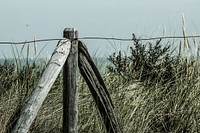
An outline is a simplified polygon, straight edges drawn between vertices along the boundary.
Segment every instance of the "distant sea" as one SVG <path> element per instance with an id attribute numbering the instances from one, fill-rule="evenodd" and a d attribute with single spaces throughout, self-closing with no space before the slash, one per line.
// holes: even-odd
<path id="1" fill-rule="evenodd" d="M 0 61 L 0 65 L 10 65 L 15 63 L 19 66 L 23 66 L 27 64 L 28 63 L 30 65 L 32 65 L 35 61 L 36 65 L 41 66 L 43 66 L 47 64 L 48 60 L 44 58 L 39 58 L 35 60 L 36 59 L 27 59 L 29 60 L 25 59 L 13 59 L 15 58 L 3 59 L 1 57 Z"/>
<path id="2" fill-rule="evenodd" d="M 28 63 L 30 65 L 32 65 L 35 61 L 36 65 L 43 67 L 41 66 L 43 66 L 47 64 L 49 60 L 50 59 L 43 58 L 33 59 L 29 58 L 28 60 L 26 59 L 17 59 L 17 64 L 21 66 L 23 66 L 27 64 Z M 94 57 L 93 60 L 96 65 L 96 66 L 101 72 L 105 70 L 106 66 L 110 63 L 109 62 L 106 58 L 100 58 Z M 0 65 L 5 65 L 12 64 L 16 63 L 16 59 L 12 58 L 8 59 L 2 59 L 1 57 L 0 61 Z"/>

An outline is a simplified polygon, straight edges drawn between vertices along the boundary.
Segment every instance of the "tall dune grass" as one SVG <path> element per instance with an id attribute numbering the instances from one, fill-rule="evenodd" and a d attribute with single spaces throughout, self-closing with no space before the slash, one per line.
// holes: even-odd
<path id="1" fill-rule="evenodd" d="M 194 43 L 198 50 L 192 53 L 193 56 L 185 56 L 184 52 L 181 48 L 186 45 L 181 43 L 177 53 L 174 49 L 168 45 L 163 44 L 162 40 L 147 43 L 137 42 L 130 48 L 130 54 L 127 55 L 121 51 L 114 53 L 108 57 L 110 64 L 105 69 L 102 75 L 111 95 L 119 121 L 124 133 L 182 133 L 193 133 L 200 132 L 200 85 L 199 48 L 199 41 L 194 37 L 192 43 Z M 31 64 L 28 58 L 28 54 L 19 60 L 19 53 L 15 55 L 15 62 L 9 63 L 7 59 L 0 67 L 1 74 L 0 77 L 0 133 L 8 133 L 16 121 L 18 117 L 22 107 L 31 93 L 45 67 L 45 62 L 37 62 L 37 57 Z M 46 132 L 57 133 L 62 132 L 62 75 L 59 75 L 56 81 L 41 108 L 29 132 L 31 133 Z M 83 78 L 79 75 L 78 80 L 79 98 L 78 102 L 79 110 L 79 114 L 78 131 L 81 133 L 102 133 L 106 132 L 105 128 L 99 115 L 91 95 Z M 192 44 L 188 39 L 188 45 Z M 18 64 L 21 62 L 25 62 L 26 63 Z M 186 48 L 189 50 L 190 46 Z"/>

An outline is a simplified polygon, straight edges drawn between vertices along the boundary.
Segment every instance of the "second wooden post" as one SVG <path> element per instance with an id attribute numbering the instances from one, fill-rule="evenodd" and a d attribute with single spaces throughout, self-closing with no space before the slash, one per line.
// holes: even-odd
<path id="1" fill-rule="evenodd" d="M 71 40 L 72 44 L 70 53 L 66 62 L 65 63 L 63 70 L 63 81 L 64 85 L 63 92 L 63 133 L 77 133 L 78 114 L 78 97 L 77 82 L 77 78 L 78 60 L 78 41 L 76 40 L 78 37 L 78 32 L 76 29 L 72 28 L 66 28 L 63 33 L 63 37 Z"/>

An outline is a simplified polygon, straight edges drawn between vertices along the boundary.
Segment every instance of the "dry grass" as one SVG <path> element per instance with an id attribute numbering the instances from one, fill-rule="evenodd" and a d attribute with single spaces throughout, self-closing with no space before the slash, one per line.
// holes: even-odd
<path id="1" fill-rule="evenodd" d="M 103 76 L 110 93 L 115 106 L 115 110 L 124 133 L 164 133 L 168 132 L 173 133 L 195 133 L 200 132 L 200 83 L 199 50 L 199 43 L 197 39 L 193 38 L 193 46 L 187 41 L 184 40 L 184 44 L 180 43 L 180 45 L 178 54 L 172 54 L 170 47 L 166 46 L 163 47 L 162 41 L 158 41 L 154 44 L 150 43 L 144 44 L 136 44 L 131 49 L 131 55 L 129 56 L 121 52 L 117 52 L 109 57 L 111 65 L 104 71 Z M 19 111 L 26 101 L 37 82 L 45 65 L 38 65 L 37 59 L 32 63 L 26 58 L 22 61 L 18 59 L 16 54 L 14 63 L 10 64 L 6 62 L 0 66 L 1 75 L 0 78 L 0 133 L 6 133 L 10 125 L 19 115 Z M 45 132 L 57 133 L 62 132 L 62 75 L 59 76 L 52 88 L 41 108 L 29 132 L 32 133 Z M 79 98 L 78 102 L 79 110 L 79 114 L 78 131 L 82 133 L 102 133 L 106 132 L 100 116 L 87 86 L 82 77 L 79 77 L 78 83 L 79 93 Z M 184 51 L 180 48 L 185 46 L 188 48 L 196 47 L 198 49 L 193 56 L 185 56 Z M 184 28 L 182 33 L 186 35 Z M 25 63 L 18 64 L 23 61 Z"/>

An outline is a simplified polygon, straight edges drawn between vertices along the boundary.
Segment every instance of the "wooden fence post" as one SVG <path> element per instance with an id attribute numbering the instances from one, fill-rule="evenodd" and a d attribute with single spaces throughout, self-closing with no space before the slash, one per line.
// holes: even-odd
<path id="1" fill-rule="evenodd" d="M 38 84 L 33 91 L 28 101 L 23 108 L 17 123 L 12 131 L 12 133 L 27 133 L 32 123 L 36 116 L 38 111 L 45 99 L 52 86 L 61 70 L 69 54 L 70 49 L 71 45 L 70 41 L 67 39 L 65 40 L 59 41 L 59 42 L 51 57 L 50 61 L 49 61 L 45 70 L 42 74 L 42 76 L 40 79 Z"/>
<path id="2" fill-rule="evenodd" d="M 120 126 L 114 111 L 114 106 L 111 99 L 110 95 L 104 82 L 97 68 L 91 58 L 87 49 L 84 45 L 83 42 L 79 41 L 78 45 L 78 49 L 79 55 L 78 53 L 79 69 L 81 74 L 85 80 L 95 101 L 103 120 L 107 130 L 107 133 L 122 133 L 122 130 Z"/>
<path id="3" fill-rule="evenodd" d="M 76 40 L 78 37 L 78 32 L 76 29 L 72 28 L 66 28 L 63 33 L 63 37 L 68 39 L 71 40 L 72 44 L 70 53 L 68 58 L 64 66 L 63 73 L 63 82 L 64 86 L 63 91 L 63 133 L 77 133 L 78 112 L 78 105 L 77 101 L 78 99 L 77 80 L 78 59 L 78 41 Z"/>

